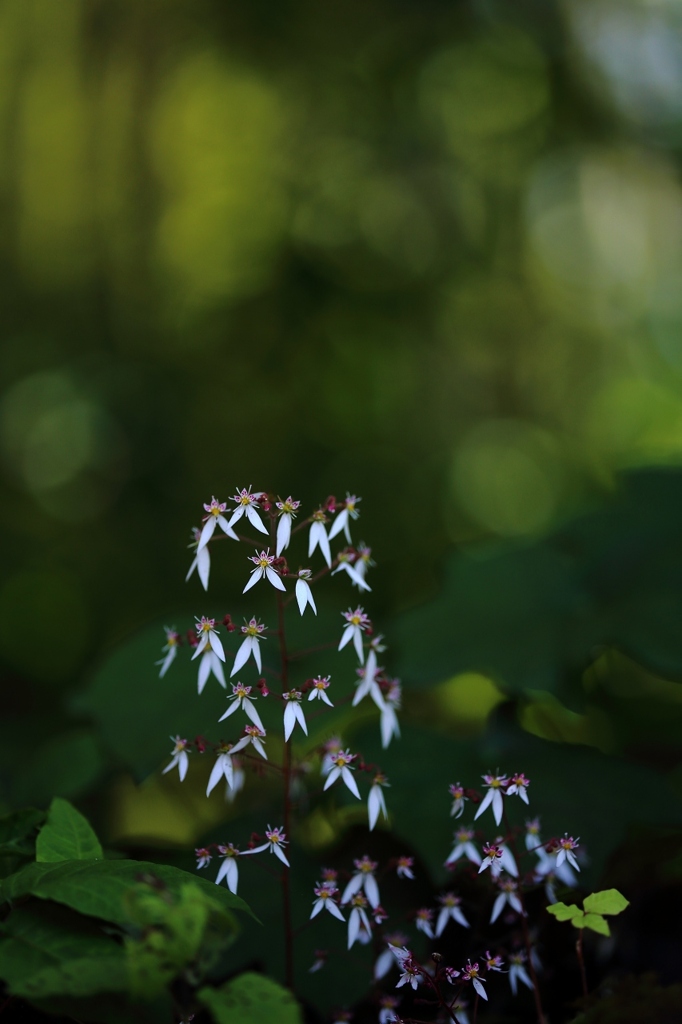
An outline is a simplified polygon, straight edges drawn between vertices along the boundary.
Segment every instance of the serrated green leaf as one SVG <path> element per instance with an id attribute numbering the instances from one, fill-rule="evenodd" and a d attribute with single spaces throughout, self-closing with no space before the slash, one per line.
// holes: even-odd
<path id="1" fill-rule="evenodd" d="M 576 927 L 581 927 L 590 929 L 605 936 L 610 936 L 610 930 L 609 925 L 605 918 L 598 914 L 591 913 L 587 913 L 582 916 L 582 924 L 578 925 L 575 919 L 571 923 Z"/>
<path id="2" fill-rule="evenodd" d="M 30 998 L 45 998 L 51 995 L 91 995 L 101 991 L 117 991 L 127 988 L 124 953 L 121 944 L 92 921 L 56 904 L 32 903 L 12 911 L 3 924 L 0 946 L 0 977 L 6 981 L 13 994 Z"/>
<path id="3" fill-rule="evenodd" d="M 30 864 L 0 882 L 0 901 L 11 901 L 27 894 L 64 904 L 84 914 L 106 920 L 124 926 L 130 922 L 125 902 L 126 894 L 135 883 L 148 877 L 159 879 L 176 896 L 184 884 L 191 880 L 221 910 L 240 910 L 254 916 L 245 902 L 225 888 L 172 866 L 132 860 L 107 860 L 103 861 L 69 861 L 57 863 Z"/>
<path id="4" fill-rule="evenodd" d="M 546 908 L 548 912 L 554 916 L 559 921 L 565 921 L 570 920 L 583 913 L 577 905 L 567 905 L 562 902 L 557 903 L 550 905 Z"/>
<path id="5" fill-rule="evenodd" d="M 303 1019 L 300 1008 L 293 996 L 286 988 L 264 975 L 251 972 L 247 972 L 236 977 L 219 988 L 202 988 L 198 994 L 199 1002 L 209 1010 L 216 1024 L 271 1024 L 275 1021 L 279 1024 L 302 1024 Z"/>
<path id="6" fill-rule="evenodd" d="M 65 799 L 56 797 L 52 802 L 48 811 L 47 821 L 39 833 L 36 843 L 36 862 L 52 863 L 74 860 L 99 860 L 105 855 L 94 831 L 85 817 Z"/>
<path id="7" fill-rule="evenodd" d="M 615 915 L 619 914 L 629 906 L 629 902 L 617 889 L 608 889 L 590 895 L 585 898 L 583 902 L 584 908 L 586 912 L 604 915 Z"/>

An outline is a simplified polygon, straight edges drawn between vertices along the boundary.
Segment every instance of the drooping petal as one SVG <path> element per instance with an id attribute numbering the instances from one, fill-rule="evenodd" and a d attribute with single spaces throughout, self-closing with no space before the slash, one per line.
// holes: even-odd
<path id="1" fill-rule="evenodd" d="M 347 787 L 356 798 L 360 799 L 360 794 L 354 778 L 349 768 L 344 766 L 341 770 L 342 779 Z"/>
<path id="2" fill-rule="evenodd" d="M 506 902 L 506 895 L 503 892 L 496 897 L 493 907 L 490 920 L 491 924 L 495 922 L 499 916 Z"/>
<path id="3" fill-rule="evenodd" d="M 488 807 L 492 803 L 494 792 L 492 789 L 488 789 L 488 791 L 484 797 L 474 817 L 474 820 L 478 819 L 481 815 Z"/>
<path id="4" fill-rule="evenodd" d="M 246 506 L 246 515 L 252 525 L 262 533 L 268 536 L 268 531 L 257 512 L 252 505 Z"/>
<path id="5" fill-rule="evenodd" d="M 230 538 L 239 542 L 239 538 L 235 532 L 234 532 L 229 523 L 221 514 L 217 517 L 217 523 L 225 534 Z"/>
<path id="6" fill-rule="evenodd" d="M 334 916 L 338 919 L 345 923 L 345 919 L 341 911 L 335 902 L 331 898 L 324 901 L 326 909 Z"/>
<path id="7" fill-rule="evenodd" d="M 252 700 L 246 697 L 243 701 L 243 708 L 246 714 L 256 726 L 264 732 L 266 731 Z"/>
<path id="8" fill-rule="evenodd" d="M 233 677 L 245 664 L 247 662 L 251 652 L 251 637 L 247 636 L 243 641 L 238 650 L 235 656 L 233 667 L 230 673 L 230 677 Z"/>
<path id="9" fill-rule="evenodd" d="M 473 977 L 472 983 L 475 990 L 481 998 L 487 1001 L 488 997 L 487 993 L 483 984 L 479 979 Z"/>
<path id="10" fill-rule="evenodd" d="M 468 928 L 471 926 L 461 911 L 458 907 L 451 908 L 451 917 L 458 923 L 463 927 Z"/>
<path id="11" fill-rule="evenodd" d="M 494 789 L 493 794 L 492 805 L 495 822 L 499 827 L 503 813 L 503 799 L 501 789 Z"/>
<path id="12" fill-rule="evenodd" d="M 217 656 L 221 661 L 225 661 L 225 655 L 222 643 L 219 636 L 215 631 L 211 630 L 209 634 L 209 640 L 211 647 Z"/>
<path id="13" fill-rule="evenodd" d="M 324 785 L 323 790 L 327 790 L 341 775 L 341 768 L 337 766 L 333 766 L 330 770 Z"/>
<path id="14" fill-rule="evenodd" d="M 440 937 L 446 926 L 450 916 L 449 908 L 443 906 L 438 915 L 435 932 L 436 937 Z"/>
<path id="15" fill-rule="evenodd" d="M 282 848 L 279 844 L 272 844 L 272 851 L 280 860 L 284 864 L 288 867 L 290 867 L 290 864 Z"/>
<path id="16" fill-rule="evenodd" d="M 205 657 L 203 657 L 199 665 L 198 676 L 198 693 L 201 694 L 204 688 L 211 671 L 211 659 L 210 654 L 207 653 Z"/>
<path id="17" fill-rule="evenodd" d="M 343 649 L 353 638 L 354 628 L 352 624 L 349 624 L 344 627 L 344 629 L 338 648 L 339 651 Z"/>
<path id="18" fill-rule="evenodd" d="M 364 664 L 364 658 L 363 639 L 361 630 L 357 627 L 353 627 L 353 641 L 356 653 L 361 664 Z"/>
<path id="19" fill-rule="evenodd" d="M 223 670 L 222 663 L 212 650 L 207 656 L 210 663 L 210 667 L 213 673 L 223 688 L 226 688 L 226 683 Z"/>
<path id="20" fill-rule="evenodd" d="M 346 562 L 344 567 L 346 572 L 353 582 L 362 590 L 371 591 L 371 587 L 367 584 L 363 578 L 350 563 Z"/>
<path id="21" fill-rule="evenodd" d="M 252 741 L 253 746 L 263 759 L 268 760 L 267 754 L 260 738 L 254 737 Z"/>
<path id="22" fill-rule="evenodd" d="M 380 905 L 380 897 L 377 882 L 372 874 L 367 874 L 364 878 L 364 888 L 368 901 L 372 907 L 374 909 Z"/>
<path id="23" fill-rule="evenodd" d="M 348 518 L 348 512 L 347 508 L 343 508 L 336 517 L 330 528 L 328 536 L 330 540 L 338 535 L 344 527 Z"/>
<path id="24" fill-rule="evenodd" d="M 288 547 L 290 541 L 292 520 L 290 513 L 283 513 L 280 517 L 277 528 L 276 549 L 276 554 L 278 558 L 282 551 Z"/>
<path id="25" fill-rule="evenodd" d="M 327 901 L 320 898 L 314 904 L 310 917 L 311 920 L 320 913 L 324 906 Z"/>
<path id="26" fill-rule="evenodd" d="M 219 756 L 214 765 L 210 775 L 207 787 L 206 794 L 208 796 L 222 778 L 224 774 L 221 756 Z"/>
<path id="27" fill-rule="evenodd" d="M 279 575 L 269 566 L 264 570 L 268 580 L 272 586 L 281 591 L 286 592 L 286 588 Z"/>
<path id="28" fill-rule="evenodd" d="M 306 735 L 308 734 L 307 726 L 303 710 L 300 704 L 297 701 L 294 706 L 294 710 L 295 716 L 299 724 Z"/>
<path id="29" fill-rule="evenodd" d="M 218 721 L 221 722 L 229 717 L 236 712 L 240 705 L 240 700 L 235 700 L 230 703 L 226 712 L 220 717 Z M 263 728 L 260 725 L 259 728 Z"/>
<path id="30" fill-rule="evenodd" d="M 357 893 L 363 888 L 363 878 L 362 874 L 358 873 L 353 875 L 345 887 L 341 896 L 341 903 L 346 903 Z"/>
<path id="31" fill-rule="evenodd" d="M 369 829 L 371 832 L 374 828 L 378 819 L 380 808 L 380 788 L 377 786 L 373 786 L 370 791 L 368 799 L 368 811 Z"/>
<path id="32" fill-rule="evenodd" d="M 350 914 L 348 922 L 348 949 L 350 949 L 356 940 L 358 936 L 361 921 L 359 912 L 359 908 L 353 908 Z"/>
<path id="33" fill-rule="evenodd" d="M 263 575 L 262 571 L 260 567 L 256 567 L 252 572 L 250 577 L 242 592 L 245 593 L 249 590 L 261 579 Z"/>
<path id="34" fill-rule="evenodd" d="M 295 708 L 293 702 L 288 701 L 284 713 L 284 731 L 285 743 L 289 740 L 295 724 L 296 719 L 295 716 Z"/>
<path id="35" fill-rule="evenodd" d="M 214 532 L 216 524 L 215 516 L 211 514 L 204 525 L 202 529 L 198 543 L 197 552 L 205 546 L 211 538 Z"/>
<path id="36" fill-rule="evenodd" d="M 185 578 L 185 582 L 187 582 L 197 566 L 198 566 L 198 553 L 194 558 L 187 573 Z"/>
<path id="37" fill-rule="evenodd" d="M 255 637 L 251 637 L 251 650 L 259 672 L 262 672 L 261 654 L 258 639 Z"/>
<path id="38" fill-rule="evenodd" d="M 225 858 L 228 862 L 228 866 L 226 874 L 226 881 L 228 889 L 234 894 L 237 895 L 238 879 L 238 866 L 235 858 Z"/>
<path id="39" fill-rule="evenodd" d="M 184 781 L 187 773 L 189 761 L 188 755 L 186 751 L 182 750 L 178 755 L 178 766 L 180 781 Z"/>
<path id="40" fill-rule="evenodd" d="M 199 655 L 203 653 L 207 646 L 210 646 L 208 637 L 205 634 L 200 638 L 194 653 L 192 656 L 191 660 L 195 660 Z"/>
<path id="41" fill-rule="evenodd" d="M 200 580 L 205 590 L 208 589 L 210 566 L 210 554 L 209 549 L 207 546 L 198 551 L 196 558 L 197 570 Z"/>

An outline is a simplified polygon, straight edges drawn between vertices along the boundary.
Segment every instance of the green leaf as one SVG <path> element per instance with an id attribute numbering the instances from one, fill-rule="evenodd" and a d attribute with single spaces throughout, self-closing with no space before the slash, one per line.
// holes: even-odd
<path id="1" fill-rule="evenodd" d="M 32 835 L 45 819 L 44 811 L 32 808 L 25 808 L 4 816 L 0 818 L 0 855 L 34 856 L 35 840 Z"/>
<path id="2" fill-rule="evenodd" d="M 43 998 L 53 995 L 89 996 L 98 992 L 124 990 L 127 986 L 124 952 L 121 944 L 90 920 L 54 904 L 31 903 L 13 910 L 3 924 L 0 946 L 0 975 L 8 984 L 12 994 L 30 998 Z"/>
<path id="3" fill-rule="evenodd" d="M 173 895 L 178 895 L 183 885 L 192 880 L 219 910 L 241 910 L 253 915 L 245 902 L 225 888 L 172 866 L 132 860 L 105 860 L 101 861 L 69 861 L 57 863 L 30 864 L 0 882 L 0 901 L 12 901 L 27 894 L 64 904 L 84 914 L 126 926 L 130 921 L 125 901 L 127 892 L 138 881 L 152 878 L 160 880 Z"/>
<path id="4" fill-rule="evenodd" d="M 586 912 L 603 915 L 615 915 L 619 914 L 629 906 L 629 902 L 617 889 L 608 889 L 589 895 L 584 899 L 583 904 Z"/>
<path id="5" fill-rule="evenodd" d="M 57 862 L 73 860 L 94 860 L 103 858 L 103 851 L 95 833 L 85 817 L 65 799 L 55 797 L 49 807 L 47 822 L 40 831 L 36 844 L 36 861 L 41 862 Z"/>
<path id="6" fill-rule="evenodd" d="M 556 917 L 557 921 L 564 921 L 571 920 L 578 916 L 582 916 L 583 913 L 577 905 L 567 905 L 562 902 L 558 902 L 546 908 L 549 913 Z"/>
<path id="7" fill-rule="evenodd" d="M 609 925 L 605 918 L 598 914 L 591 913 L 582 914 L 582 922 L 577 924 L 577 919 L 572 920 L 572 924 L 576 927 L 583 928 L 587 928 L 605 936 L 610 936 L 610 930 Z"/>
<path id="8" fill-rule="evenodd" d="M 302 1024 L 303 1019 L 299 1005 L 288 990 L 266 976 L 252 972 L 247 972 L 236 977 L 219 988 L 204 988 L 199 991 L 198 1000 L 211 1012 L 216 1024 L 272 1024 L 273 1020 L 280 1024 Z"/>

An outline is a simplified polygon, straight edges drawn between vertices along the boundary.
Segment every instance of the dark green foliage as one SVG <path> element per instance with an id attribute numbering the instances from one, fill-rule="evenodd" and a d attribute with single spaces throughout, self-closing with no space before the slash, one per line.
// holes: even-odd
<path id="1" fill-rule="evenodd" d="M 199 1001 L 210 1010 L 216 1024 L 270 1024 L 275 1021 L 279 1024 L 302 1024 L 301 1012 L 295 1000 L 289 991 L 265 975 L 249 972 L 245 972 L 217 989 L 201 989 L 198 994 Z"/>

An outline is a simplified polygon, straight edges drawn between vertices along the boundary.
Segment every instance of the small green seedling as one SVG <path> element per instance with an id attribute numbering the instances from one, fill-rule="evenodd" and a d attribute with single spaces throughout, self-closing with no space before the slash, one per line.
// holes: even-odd
<path id="1" fill-rule="evenodd" d="M 556 917 L 560 921 L 570 921 L 573 926 L 579 929 L 588 928 L 605 936 L 610 936 L 610 927 L 604 915 L 618 915 L 630 904 L 617 889 L 609 889 L 591 894 L 583 900 L 583 911 L 575 904 L 569 905 L 559 902 L 547 907 L 548 912 Z"/>

